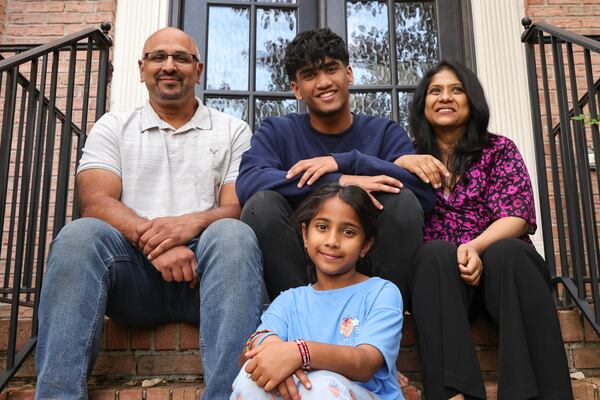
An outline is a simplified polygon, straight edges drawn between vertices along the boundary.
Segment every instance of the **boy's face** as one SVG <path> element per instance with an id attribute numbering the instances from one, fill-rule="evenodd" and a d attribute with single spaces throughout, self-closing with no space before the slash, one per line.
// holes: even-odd
<path id="1" fill-rule="evenodd" d="M 349 88 L 353 83 L 353 73 L 350 66 L 345 66 L 341 61 L 326 57 L 322 63 L 318 65 L 310 65 L 300 68 L 296 73 L 295 80 L 292 80 L 291 85 L 295 95 L 298 100 L 303 100 L 307 106 L 310 113 L 317 117 L 329 117 L 349 111 Z"/>

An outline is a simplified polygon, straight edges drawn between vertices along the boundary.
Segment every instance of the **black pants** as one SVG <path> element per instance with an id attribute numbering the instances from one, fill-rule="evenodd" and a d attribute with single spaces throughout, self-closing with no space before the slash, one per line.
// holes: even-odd
<path id="1" fill-rule="evenodd" d="M 290 216 L 293 211 L 287 200 L 281 195 L 273 191 L 263 191 L 255 194 L 244 205 L 241 216 L 241 220 L 251 226 L 257 237 L 262 252 L 265 281 L 270 299 L 274 298 L 283 290 L 308 284 L 307 262 L 299 232 L 291 223 Z M 375 194 L 384 207 L 379 217 L 377 237 L 372 253 L 373 271 L 360 271 L 369 275 L 376 275 L 394 282 L 400 289 L 403 296 L 405 307 L 409 307 L 408 278 L 413 259 L 422 241 L 423 217 L 422 209 L 415 195 L 409 189 L 403 189 L 397 194 Z"/>
<path id="2" fill-rule="evenodd" d="M 469 315 L 475 309 L 485 307 L 499 329 L 498 376 L 498 399 L 573 399 L 568 368 L 558 319 L 550 288 L 545 262 L 532 246 L 519 239 L 506 239 L 494 243 L 482 254 L 483 274 L 479 287 L 468 287 L 460 278 L 456 257 L 457 245 L 443 241 L 434 241 L 424 244 L 416 256 L 411 284 L 413 312 L 421 362 L 425 394 L 428 400 L 448 399 L 451 394 L 464 393 L 467 398 L 485 399 L 485 389 L 469 325 Z"/>

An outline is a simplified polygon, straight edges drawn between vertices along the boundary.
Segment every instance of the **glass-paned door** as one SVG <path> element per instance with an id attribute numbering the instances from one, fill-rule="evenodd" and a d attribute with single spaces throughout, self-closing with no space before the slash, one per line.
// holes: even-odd
<path id="1" fill-rule="evenodd" d="M 248 0 L 172 0 L 172 5 L 183 5 L 179 26 L 196 38 L 206 65 L 201 92 L 207 104 L 244 119 L 253 127 L 264 117 L 303 110 L 303 103 L 298 104 L 294 98 L 282 63 L 285 46 L 298 32 L 319 27 L 329 27 L 346 40 L 355 77 L 355 84 L 351 89 L 351 108 L 356 112 L 392 118 L 406 126 L 408 106 L 415 88 L 425 71 L 442 58 L 454 58 L 464 62 L 471 43 L 465 33 L 470 22 L 465 14 L 469 0 Z"/>
<path id="2" fill-rule="evenodd" d="M 329 7 L 328 24 L 334 27 L 338 34 L 342 35 L 347 41 L 351 64 L 354 72 L 355 84 L 351 90 L 351 107 L 356 112 L 381 116 L 394 119 L 404 126 L 407 125 L 408 109 L 415 87 L 426 71 L 441 59 L 440 26 L 445 19 L 440 17 L 439 6 L 440 1 L 430 0 L 419 1 L 411 0 L 364 1 L 350 0 L 328 0 Z M 455 54 L 446 51 L 445 57 L 459 58 Z"/>
<path id="3" fill-rule="evenodd" d="M 245 120 L 254 128 L 264 117 L 272 115 L 282 115 L 299 110 L 299 105 L 291 91 L 291 87 L 284 68 L 283 59 L 286 46 L 300 31 L 317 28 L 316 2 L 311 0 L 273 0 L 269 1 L 235 0 L 209 1 L 205 0 L 185 1 L 183 20 L 183 28 L 197 40 L 205 66 L 200 93 L 205 104 Z"/>

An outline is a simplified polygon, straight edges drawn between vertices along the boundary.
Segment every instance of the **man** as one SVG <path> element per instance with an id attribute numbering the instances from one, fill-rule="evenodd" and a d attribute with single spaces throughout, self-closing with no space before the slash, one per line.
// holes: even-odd
<path id="1" fill-rule="evenodd" d="M 234 187 L 241 155 L 248 147 L 251 134 L 247 124 L 203 105 L 194 95 L 194 87 L 199 81 L 203 67 L 194 40 L 176 28 L 164 28 L 147 38 L 139 64 L 140 76 L 149 91 L 149 103 L 131 113 L 107 113 L 95 124 L 86 143 L 77 174 L 78 193 L 83 217 L 65 226 L 52 245 L 41 295 L 38 344 L 36 361 L 38 373 L 37 398 L 87 398 L 86 380 L 98 352 L 105 314 L 125 325 L 145 327 L 175 321 L 200 324 L 206 399 L 229 399 L 232 383 L 238 371 L 237 360 L 244 341 L 257 325 L 262 305 L 261 289 L 262 275 L 260 252 L 253 231 L 238 220 L 240 208 Z"/>
<path id="2" fill-rule="evenodd" d="M 236 187 L 238 196 L 243 204 L 242 219 L 255 230 L 263 255 L 265 280 L 271 298 L 287 288 L 303 285 L 307 283 L 306 262 L 301 242 L 290 220 L 290 215 L 296 206 L 319 185 L 328 182 L 359 185 L 370 193 L 374 202 L 382 211 L 380 218 L 372 268 L 360 272 L 385 278 L 397 283 L 407 304 L 409 300 L 407 287 L 412 260 L 422 239 L 423 211 L 428 212 L 434 207 L 434 197 L 430 188 L 419 178 L 393 163 L 404 155 L 414 154 L 414 149 L 404 130 L 395 122 L 381 118 L 352 114 L 349 103 L 349 88 L 353 82 L 353 75 L 346 46 L 342 39 L 328 29 L 300 33 L 287 47 L 284 63 L 296 98 L 305 102 L 309 114 L 266 118 L 253 135 L 251 149 L 243 155 Z"/>

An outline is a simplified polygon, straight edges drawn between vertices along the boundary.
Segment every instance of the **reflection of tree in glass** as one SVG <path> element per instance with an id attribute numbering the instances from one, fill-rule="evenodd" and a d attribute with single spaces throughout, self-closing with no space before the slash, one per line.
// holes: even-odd
<path id="1" fill-rule="evenodd" d="M 380 92 L 376 93 L 353 93 L 350 98 L 350 106 L 353 111 L 354 112 L 362 114 L 377 116 L 388 118 L 392 118 L 392 110 L 391 97 L 389 93 L 383 93 Z"/>
<path id="2" fill-rule="evenodd" d="M 349 27 L 348 49 L 350 54 L 351 63 L 355 70 L 358 84 L 390 83 L 389 60 L 389 40 L 387 26 L 387 8 L 386 3 L 372 2 L 362 3 L 347 2 L 348 19 L 354 23 L 354 27 Z"/>
<path id="3" fill-rule="evenodd" d="M 268 82 L 257 82 L 257 86 L 266 86 L 266 90 L 271 91 L 285 91 L 290 90 L 290 85 L 285 70 L 283 59 L 285 55 L 285 48 L 295 34 L 296 26 L 296 20 L 294 11 L 275 9 L 262 9 L 256 14 L 259 18 L 258 25 L 262 31 L 268 32 L 266 36 L 270 38 L 261 43 L 257 43 L 257 71 L 262 69 L 270 75 Z M 261 80 L 258 76 L 256 80 Z"/>
<path id="4" fill-rule="evenodd" d="M 437 29 L 433 4 L 413 3 L 395 3 L 395 22 L 398 74 L 399 83 L 416 84 L 428 69 L 438 60 Z"/>
<path id="5" fill-rule="evenodd" d="M 255 126 L 258 126 L 262 120 L 266 117 L 271 116 L 276 116 L 285 115 L 290 113 L 297 112 L 297 101 L 290 99 L 279 100 L 269 99 L 259 99 L 256 101 L 255 114 Z"/>
<path id="6" fill-rule="evenodd" d="M 236 117 L 245 121 L 248 121 L 248 103 L 247 99 L 233 98 L 209 97 L 205 99 L 206 105 L 228 114 Z"/>

